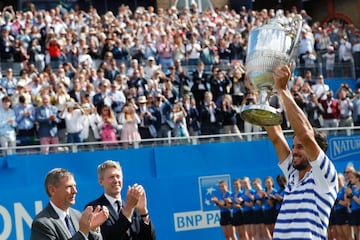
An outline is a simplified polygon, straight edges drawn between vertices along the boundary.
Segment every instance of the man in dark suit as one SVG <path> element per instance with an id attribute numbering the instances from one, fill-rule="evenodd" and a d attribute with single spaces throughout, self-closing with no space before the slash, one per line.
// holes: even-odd
<path id="1" fill-rule="evenodd" d="M 104 193 L 97 199 L 87 204 L 87 206 L 105 205 L 109 210 L 109 217 L 101 227 L 101 233 L 104 240 L 154 240 L 156 239 L 154 227 L 149 217 L 147 206 L 146 194 L 144 188 L 140 185 L 136 184 L 132 186 L 128 187 L 126 195 L 126 204 L 121 198 L 121 190 L 123 186 L 123 174 L 119 162 L 108 160 L 99 165 L 97 170 L 99 183 L 104 189 Z"/>
<path id="2" fill-rule="evenodd" d="M 32 224 L 30 240 L 41 240 L 56 239 L 63 240 L 67 239 L 80 240 L 102 240 L 99 227 L 108 217 L 109 213 L 107 208 L 105 207 L 96 206 L 93 211 L 93 207 L 89 207 L 82 213 L 70 207 L 75 204 L 75 197 L 77 192 L 76 185 L 73 174 L 65 169 L 59 168 L 55 168 L 48 173 L 45 180 L 46 191 L 50 198 L 49 204 L 38 214 L 36 216 Z"/>

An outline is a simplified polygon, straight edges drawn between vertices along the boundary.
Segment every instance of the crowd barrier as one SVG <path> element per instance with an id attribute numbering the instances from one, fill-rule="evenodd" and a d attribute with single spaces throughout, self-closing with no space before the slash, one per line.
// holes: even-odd
<path id="1" fill-rule="evenodd" d="M 0 199 L 0 239 L 19 240 L 29 239 L 31 223 L 37 213 L 48 204 L 48 198 L 44 189 L 44 177 L 49 170 L 56 167 L 66 168 L 74 173 L 78 190 L 75 207 L 81 211 L 87 202 L 98 197 L 103 192 L 97 181 L 96 170 L 97 165 L 106 160 L 111 159 L 121 162 L 124 173 L 124 190 L 129 185 L 136 183 L 142 184 L 147 191 L 148 205 L 150 216 L 157 230 L 157 240 L 223 239 L 223 234 L 219 224 L 219 212 L 210 199 L 217 187 L 218 181 L 223 180 L 229 182 L 230 190 L 233 189 L 232 180 L 246 176 L 251 178 L 258 177 L 263 179 L 269 175 L 274 178 L 280 173 L 274 148 L 266 136 L 263 139 L 253 141 L 223 142 L 180 145 L 167 145 L 155 147 L 150 146 L 137 148 L 50 154 L 46 155 L 37 154 L 29 155 L 14 154 L 0 157 L 0 185 L 2 192 Z M 338 135 L 329 136 L 329 147 L 328 154 L 340 173 L 350 161 L 358 169 L 360 165 L 359 157 L 360 153 L 360 135 L 356 133 L 350 136 Z M 293 141 L 289 135 L 289 145 Z"/>

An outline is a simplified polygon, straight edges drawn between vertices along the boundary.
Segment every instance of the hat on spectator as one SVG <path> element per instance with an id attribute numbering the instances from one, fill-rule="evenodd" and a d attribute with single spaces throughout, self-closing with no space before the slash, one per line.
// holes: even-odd
<path id="1" fill-rule="evenodd" d="M 155 60 L 153 56 L 149 56 L 147 60 L 150 61 L 154 61 Z"/>
<path id="2" fill-rule="evenodd" d="M 85 109 L 90 109 L 90 104 L 88 103 L 84 103 L 86 104 L 82 104 L 82 108 Z"/>
<path id="3" fill-rule="evenodd" d="M 24 88 L 26 86 L 25 81 L 24 79 L 20 79 L 16 85 L 16 87 L 20 88 Z"/>
<path id="4" fill-rule="evenodd" d="M 160 36 L 166 36 L 166 32 L 165 31 L 161 31 Z"/>
<path id="5" fill-rule="evenodd" d="M 66 103 L 66 106 L 70 108 L 74 108 L 75 104 L 73 101 L 70 101 Z"/>
<path id="6" fill-rule="evenodd" d="M 146 103 L 147 101 L 146 97 L 144 96 L 139 96 L 138 99 L 138 103 Z"/>

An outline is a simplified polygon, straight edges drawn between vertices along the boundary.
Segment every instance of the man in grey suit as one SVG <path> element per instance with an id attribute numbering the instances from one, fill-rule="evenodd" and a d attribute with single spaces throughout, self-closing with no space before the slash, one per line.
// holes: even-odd
<path id="1" fill-rule="evenodd" d="M 69 239 L 78 240 L 102 240 L 102 237 L 100 233 L 100 225 L 108 218 L 109 214 L 108 209 L 105 207 L 96 206 L 94 209 L 90 206 L 85 209 L 83 213 L 80 212 L 70 207 L 75 204 L 75 197 L 77 192 L 76 185 L 73 174 L 65 169 L 59 168 L 55 168 L 48 173 L 45 179 L 45 183 L 46 191 L 50 198 L 50 202 L 41 212 L 37 214 L 32 224 L 31 231 L 31 240 L 46 240 L 50 239 L 65 240 Z"/>

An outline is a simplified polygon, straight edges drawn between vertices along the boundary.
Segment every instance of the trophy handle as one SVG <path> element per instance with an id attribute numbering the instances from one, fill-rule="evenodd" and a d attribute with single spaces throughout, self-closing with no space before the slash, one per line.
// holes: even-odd
<path id="1" fill-rule="evenodd" d="M 301 15 L 297 14 L 298 15 L 295 15 L 292 21 L 291 26 L 295 25 L 295 24 L 297 25 L 297 29 L 295 37 L 292 43 L 291 42 L 290 52 L 289 56 L 290 56 L 289 60 L 292 60 L 294 55 L 294 53 L 297 48 L 294 46 L 298 43 L 300 36 L 302 28 L 302 19 Z M 291 29 L 293 33 L 293 31 L 295 29 Z"/>

